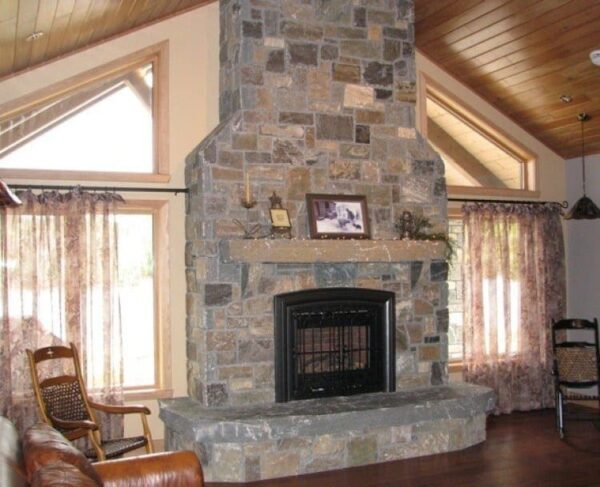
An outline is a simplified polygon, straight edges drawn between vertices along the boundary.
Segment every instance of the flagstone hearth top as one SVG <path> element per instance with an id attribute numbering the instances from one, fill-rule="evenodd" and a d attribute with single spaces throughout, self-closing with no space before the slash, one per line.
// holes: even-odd
<path id="1" fill-rule="evenodd" d="M 400 240 L 333 240 L 269 239 L 249 240 L 227 240 L 222 243 L 223 256 L 225 261 L 255 263 L 303 263 L 326 262 L 391 262 L 418 261 L 428 259 L 445 259 L 445 246 L 444 242 L 428 241 Z"/>
<path id="2" fill-rule="evenodd" d="M 234 407 L 207 408 L 189 397 L 160 400 L 160 417 L 170 429 L 177 431 L 194 431 L 197 436 L 208 437 L 217 442 L 252 441 L 349 431 L 359 425 L 364 428 L 378 428 L 394 425 L 413 424 L 426 421 L 455 418 L 468 418 L 491 411 L 495 401 L 493 391 L 489 388 L 463 383 L 411 389 L 388 393 L 379 393 L 340 397 Z"/>

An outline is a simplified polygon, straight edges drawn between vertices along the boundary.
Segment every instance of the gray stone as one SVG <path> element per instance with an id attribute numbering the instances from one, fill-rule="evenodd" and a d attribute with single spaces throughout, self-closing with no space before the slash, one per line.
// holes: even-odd
<path id="1" fill-rule="evenodd" d="M 299 142 L 282 139 L 277 139 L 273 144 L 273 163 L 284 164 L 299 165 L 304 162 L 304 157 L 303 152 L 299 146 Z"/>
<path id="2" fill-rule="evenodd" d="M 355 281 L 357 269 L 355 265 L 349 264 L 330 264 L 316 263 L 315 268 L 317 287 L 349 286 Z"/>
<path id="3" fill-rule="evenodd" d="M 383 54 L 384 60 L 389 61 L 395 61 L 401 56 L 402 50 L 402 42 L 397 40 L 384 39 Z"/>
<path id="4" fill-rule="evenodd" d="M 350 23 L 352 12 L 350 3 L 346 0 L 315 0 L 315 7 L 318 17 L 327 22 Z"/>
<path id="5" fill-rule="evenodd" d="M 364 59 L 376 59 L 381 57 L 381 51 L 380 44 L 372 41 L 364 40 L 344 40 L 340 42 L 340 51 L 342 55 Z"/>
<path id="6" fill-rule="evenodd" d="M 437 331 L 439 333 L 447 333 L 449 326 L 449 311 L 447 308 L 439 310 L 436 311 Z"/>
<path id="7" fill-rule="evenodd" d="M 254 164 L 270 164 L 272 161 L 272 157 L 270 153 L 266 152 L 245 152 L 245 159 L 247 163 Z"/>
<path id="8" fill-rule="evenodd" d="M 353 25 L 357 27 L 366 27 L 367 23 L 366 22 L 366 9 L 363 7 L 358 7 L 353 10 Z"/>
<path id="9" fill-rule="evenodd" d="M 370 84 L 387 86 L 393 84 L 393 69 L 391 64 L 384 64 L 377 62 L 370 62 L 366 67 L 363 73 L 363 77 L 366 82 Z"/>
<path id="10" fill-rule="evenodd" d="M 248 85 L 261 85 L 264 83 L 263 70 L 258 66 L 244 66 L 241 71 L 242 83 Z"/>
<path id="11" fill-rule="evenodd" d="M 423 262 L 421 261 L 414 261 L 410 263 L 411 267 L 410 270 L 411 290 L 415 290 L 414 289 L 417 283 L 420 278 L 423 266 Z"/>
<path id="12" fill-rule="evenodd" d="M 430 265 L 430 280 L 434 282 L 447 281 L 449 267 L 447 261 L 433 261 Z"/>
<path id="13" fill-rule="evenodd" d="M 207 399 L 209 407 L 216 407 L 225 405 L 228 401 L 228 396 L 225 384 L 219 383 L 215 383 L 213 384 L 208 384 L 207 389 Z"/>
<path id="14" fill-rule="evenodd" d="M 408 37 L 408 33 L 406 29 L 402 29 L 390 27 L 384 27 L 383 29 L 383 33 L 384 37 L 387 37 L 397 39 L 406 40 Z"/>
<path id="15" fill-rule="evenodd" d="M 337 46 L 331 45 L 325 45 L 321 46 L 321 59 L 324 60 L 334 60 L 338 58 L 339 54 L 339 52 Z"/>
<path id="16" fill-rule="evenodd" d="M 318 50 L 317 45 L 313 44 L 301 43 L 290 43 L 288 47 L 290 58 L 291 64 L 316 65 L 318 64 Z"/>
<path id="17" fill-rule="evenodd" d="M 368 144 L 370 143 L 370 125 L 363 125 L 357 124 L 355 128 L 355 143 Z"/>
<path id="18" fill-rule="evenodd" d="M 274 36 L 278 35 L 279 19 L 279 12 L 275 10 L 264 10 L 264 20 L 265 34 L 269 36 Z"/>
<path id="19" fill-rule="evenodd" d="M 295 39 L 316 41 L 321 39 L 323 36 L 323 31 L 322 27 L 313 25 L 286 20 L 286 21 L 281 22 L 280 29 L 281 34 L 289 39 Z"/>
<path id="20" fill-rule="evenodd" d="M 438 178 L 435 180 L 433 193 L 435 197 L 445 197 L 447 193 L 445 178 Z"/>
<path id="21" fill-rule="evenodd" d="M 270 72 L 285 72 L 285 68 L 284 49 L 279 49 L 269 52 L 269 53 L 266 65 L 266 70 Z"/>
<path id="22" fill-rule="evenodd" d="M 257 22 L 243 21 L 242 26 L 242 33 L 244 37 L 257 38 L 262 38 L 263 34 L 262 27 L 262 22 Z"/>
<path id="23" fill-rule="evenodd" d="M 231 284 L 205 284 L 205 294 L 204 301 L 206 306 L 220 306 L 228 304 L 231 300 L 232 296 L 232 288 Z"/>
<path id="24" fill-rule="evenodd" d="M 412 160 L 412 170 L 413 174 L 418 175 L 427 175 L 429 176 L 433 175 L 435 164 L 435 162 L 430 160 Z"/>
<path id="25" fill-rule="evenodd" d="M 249 363 L 269 361 L 273 359 L 273 342 L 269 339 L 251 339 L 249 340 L 240 340 L 238 347 L 238 353 L 240 362 L 245 363 Z"/>
<path id="26" fill-rule="evenodd" d="M 381 100 L 385 100 L 390 99 L 393 93 L 392 90 L 389 90 L 377 88 L 375 90 L 376 99 Z"/>
<path id="27" fill-rule="evenodd" d="M 353 119 L 351 116 L 335 115 L 317 114 L 316 129 L 317 129 L 316 134 L 318 139 L 343 140 L 352 141 L 354 129 L 353 124 Z"/>
<path id="28" fill-rule="evenodd" d="M 435 386 L 441 385 L 444 383 L 445 371 L 445 364 L 442 362 L 433 362 L 431 365 L 431 384 Z"/>

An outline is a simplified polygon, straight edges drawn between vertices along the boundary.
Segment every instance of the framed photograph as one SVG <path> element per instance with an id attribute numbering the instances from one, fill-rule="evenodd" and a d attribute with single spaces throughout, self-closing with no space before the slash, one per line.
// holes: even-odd
<path id="1" fill-rule="evenodd" d="M 270 208 L 270 215 L 273 227 L 280 228 L 291 228 L 291 224 L 289 216 L 287 209 L 279 208 Z"/>
<path id="2" fill-rule="evenodd" d="M 315 239 L 370 239 L 370 230 L 366 197 L 362 195 L 342 195 L 308 194 L 306 196 L 309 222 L 310 236 Z"/>

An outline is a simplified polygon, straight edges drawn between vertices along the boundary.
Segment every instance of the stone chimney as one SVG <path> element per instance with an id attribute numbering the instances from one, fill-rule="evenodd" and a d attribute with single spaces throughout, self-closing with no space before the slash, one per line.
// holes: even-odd
<path id="1" fill-rule="evenodd" d="M 394 222 L 404 209 L 425 215 L 441 230 L 446 229 L 446 193 L 442 161 L 415 130 L 415 74 L 413 5 L 409 0 L 225 0 L 220 5 L 220 125 L 188 156 L 185 180 L 189 189 L 186 229 L 187 316 L 187 349 L 189 394 L 208 407 L 274 401 L 272 295 L 315 287 L 352 286 L 393 290 L 397 295 L 397 387 L 437 384 L 446 381 L 448 311 L 446 281 L 447 264 L 438 257 L 408 258 L 394 261 L 356 262 L 253 262 L 230 258 L 227 243 L 243 236 L 236 219 L 249 226 L 256 224 L 269 229 L 268 197 L 276 190 L 289 212 L 294 240 L 308 239 L 306 193 L 366 195 L 373 239 L 387 242 L 395 237 Z M 245 173 L 249 176 L 258 206 L 246 211 L 240 204 Z"/>

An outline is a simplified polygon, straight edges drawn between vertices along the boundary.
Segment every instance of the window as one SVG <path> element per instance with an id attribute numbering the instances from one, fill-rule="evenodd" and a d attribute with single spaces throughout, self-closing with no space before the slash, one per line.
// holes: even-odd
<path id="1" fill-rule="evenodd" d="M 421 124 L 431 144 L 441 156 L 445 164 L 445 175 L 449 194 L 461 194 L 536 197 L 536 160 L 534 155 L 481 116 L 454 98 L 429 78 L 422 74 L 420 79 L 421 87 Z"/>
<path id="2" fill-rule="evenodd" d="M 2 107 L 0 122 L 0 176 L 17 177 L 43 177 L 55 179 L 78 179 L 155 180 L 168 180 L 165 152 L 166 134 L 165 99 L 165 45 L 161 44 L 84 74 L 13 103 L 13 107 Z"/>
<path id="3" fill-rule="evenodd" d="M 448 340 L 448 356 L 450 362 L 460 362 L 463 357 L 463 319 L 464 315 L 463 292 L 462 262 L 463 254 L 463 222 L 461 218 L 455 217 L 450 217 L 448 222 L 449 228 L 448 232 L 450 237 L 455 243 L 455 251 L 450 263 L 448 278 L 448 289 L 449 295 L 448 299 L 449 317 Z"/>

